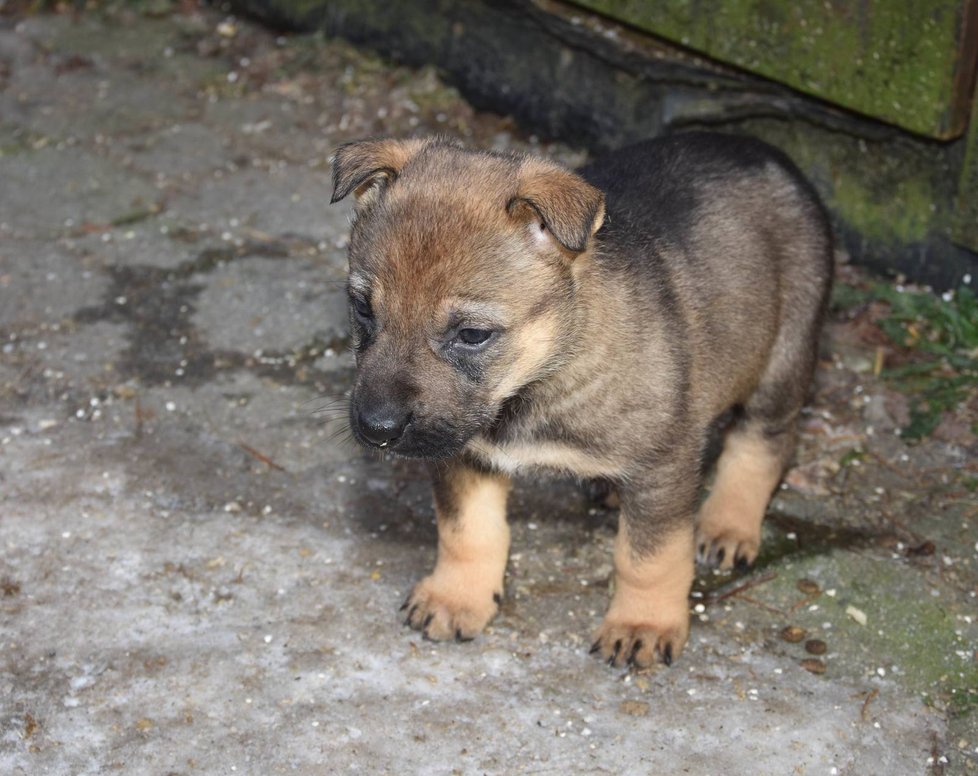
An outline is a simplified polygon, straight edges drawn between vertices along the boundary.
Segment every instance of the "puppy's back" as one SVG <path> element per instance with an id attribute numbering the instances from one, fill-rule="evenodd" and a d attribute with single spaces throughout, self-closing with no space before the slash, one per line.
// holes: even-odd
<path id="1" fill-rule="evenodd" d="M 647 249 L 650 244 L 687 245 L 703 216 L 726 208 L 730 209 L 729 217 L 746 216 L 751 220 L 765 219 L 765 211 L 777 204 L 786 209 L 788 217 L 800 217 L 804 223 L 798 225 L 819 233 L 812 238 L 830 242 L 828 223 L 815 191 L 790 159 L 781 151 L 755 138 L 705 132 L 688 132 L 638 143 L 608 154 L 578 171 L 582 176 L 605 193 L 608 218 L 601 238 L 618 246 Z M 742 213 L 744 204 L 755 209 Z"/>
<path id="2" fill-rule="evenodd" d="M 599 234 L 598 260 L 626 275 L 637 296 L 671 299 L 694 358 L 693 370 L 718 382 L 713 393 L 721 411 L 721 396 L 741 398 L 752 390 L 779 335 L 788 327 L 798 329 L 793 336 L 799 345 L 812 338 L 826 301 L 832 273 L 832 251 L 829 224 L 815 191 L 785 154 L 753 138 L 702 132 L 692 132 L 644 142 L 613 152 L 579 171 L 582 176 L 605 193 L 607 217 Z"/>

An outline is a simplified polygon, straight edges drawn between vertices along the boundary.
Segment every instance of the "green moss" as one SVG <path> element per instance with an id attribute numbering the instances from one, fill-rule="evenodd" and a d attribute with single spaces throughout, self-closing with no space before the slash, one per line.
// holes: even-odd
<path id="1" fill-rule="evenodd" d="M 940 175 L 945 166 L 938 152 L 929 147 L 895 143 L 873 143 L 799 122 L 788 122 L 758 119 L 741 123 L 740 128 L 783 149 L 818 187 L 827 205 L 849 228 L 879 245 L 892 245 L 896 247 L 923 240 L 931 234 L 946 229 L 948 216 L 946 185 L 942 193 Z"/>
<path id="2" fill-rule="evenodd" d="M 864 600 L 863 606 L 873 615 L 875 627 L 869 626 L 858 636 L 862 653 L 866 656 L 879 656 L 881 666 L 890 661 L 899 668 L 901 683 L 918 692 L 925 693 L 947 706 L 951 714 L 969 713 L 974 707 L 974 688 L 978 687 L 978 668 L 971 658 L 972 641 L 959 634 L 959 620 L 926 590 L 921 590 L 914 595 L 895 595 L 901 587 L 889 582 L 900 571 L 894 567 L 888 568 L 880 564 L 868 579 L 856 579 L 853 583 L 854 597 Z"/>
<path id="3" fill-rule="evenodd" d="M 929 178 L 915 177 L 894 181 L 892 188 L 873 187 L 871 178 L 848 172 L 841 172 L 835 181 L 835 186 L 829 197 L 828 206 L 843 215 L 847 222 L 861 233 L 885 242 L 897 241 L 904 244 L 923 240 L 929 232 L 936 210 L 934 193 Z"/>
<path id="4" fill-rule="evenodd" d="M 961 245 L 978 252 L 978 98 L 973 105 L 965 147 L 965 154 L 958 186 L 953 225 L 952 238 Z"/>
<path id="5" fill-rule="evenodd" d="M 959 33 L 959 0 L 937 0 L 927 3 L 905 0 L 870 4 L 826 3 L 821 0 L 796 0 L 793 4 L 776 0 L 724 0 L 707 8 L 695 0 L 665 0 L 653 4 L 639 0 L 577 0 L 580 4 L 726 61 L 867 114 L 879 117 L 917 132 L 934 135 L 947 135 Z"/>
<path id="6" fill-rule="evenodd" d="M 764 602 L 789 609 L 799 596 L 793 582 L 803 576 L 816 580 L 824 590 L 834 590 L 834 596 L 821 595 L 814 612 L 804 608 L 794 615 L 791 622 L 820 635 L 829 643 L 829 673 L 859 681 L 883 672 L 887 680 L 895 681 L 909 691 L 923 695 L 927 701 L 947 709 L 950 715 L 967 715 L 975 710 L 978 666 L 973 659 L 974 644 L 978 641 L 978 624 L 965 620 L 963 615 L 973 615 L 970 604 L 957 600 L 954 592 L 908 567 L 907 562 L 838 550 L 826 555 L 800 559 L 795 555 L 793 567 L 765 586 Z M 867 625 L 859 625 L 846 611 L 851 605 L 867 616 Z"/>

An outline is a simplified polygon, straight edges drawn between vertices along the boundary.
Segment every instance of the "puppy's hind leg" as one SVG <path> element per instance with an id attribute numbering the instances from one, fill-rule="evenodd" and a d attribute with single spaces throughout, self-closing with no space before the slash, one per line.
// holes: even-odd
<path id="1" fill-rule="evenodd" d="M 732 567 L 745 568 L 756 560 L 761 541 L 761 527 L 768 502 L 793 451 L 795 435 L 792 427 L 768 433 L 763 422 L 747 417 L 736 427 L 729 431 L 718 463 L 714 485 L 699 514 L 696 535 L 697 559 L 703 563 L 727 569 Z"/>
<path id="2" fill-rule="evenodd" d="M 774 354 L 753 394 L 745 404 L 743 418 L 729 430 L 718 461 L 713 487 L 699 513 L 696 539 L 697 555 L 699 562 L 724 568 L 746 568 L 756 560 L 761 541 L 761 526 L 769 500 L 792 456 L 797 436 L 797 419 L 805 400 L 814 369 L 818 311 L 811 311 L 807 317 L 788 322 L 773 349 Z"/>

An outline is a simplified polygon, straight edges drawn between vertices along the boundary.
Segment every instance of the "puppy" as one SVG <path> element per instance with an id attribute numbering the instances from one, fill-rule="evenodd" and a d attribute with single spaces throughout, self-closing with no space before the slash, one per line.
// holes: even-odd
<path id="1" fill-rule="evenodd" d="M 357 199 L 349 249 L 349 300 L 357 372 L 350 403 L 350 425 L 364 446 L 430 461 L 439 539 L 435 570 L 416 585 L 405 605 L 408 625 L 434 640 L 474 638 L 491 620 L 500 606 L 510 538 L 505 506 L 512 474 L 536 468 L 610 480 L 619 490 L 621 511 L 615 549 L 612 601 L 591 650 L 614 665 L 672 663 L 687 642 L 694 559 L 723 568 L 749 566 L 757 556 L 765 507 L 793 451 L 796 424 L 816 363 L 818 333 L 832 278 L 832 244 L 826 217 L 814 191 L 784 154 L 756 140 L 693 132 L 626 147 L 576 172 L 530 156 L 468 151 L 445 139 L 365 141 L 339 147 L 333 159 L 334 202 L 352 193 Z M 703 451 L 713 423 L 733 407 L 739 419 L 727 433 L 711 492 L 697 513 Z"/>

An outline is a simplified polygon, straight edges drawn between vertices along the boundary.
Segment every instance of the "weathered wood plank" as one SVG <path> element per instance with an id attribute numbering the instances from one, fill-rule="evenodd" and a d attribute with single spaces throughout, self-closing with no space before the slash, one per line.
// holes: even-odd
<path id="1" fill-rule="evenodd" d="M 978 2 L 971 0 L 759 0 L 573 0 L 580 5 L 837 104 L 921 134 L 943 138 L 958 137 L 966 128 L 978 53 Z"/>

